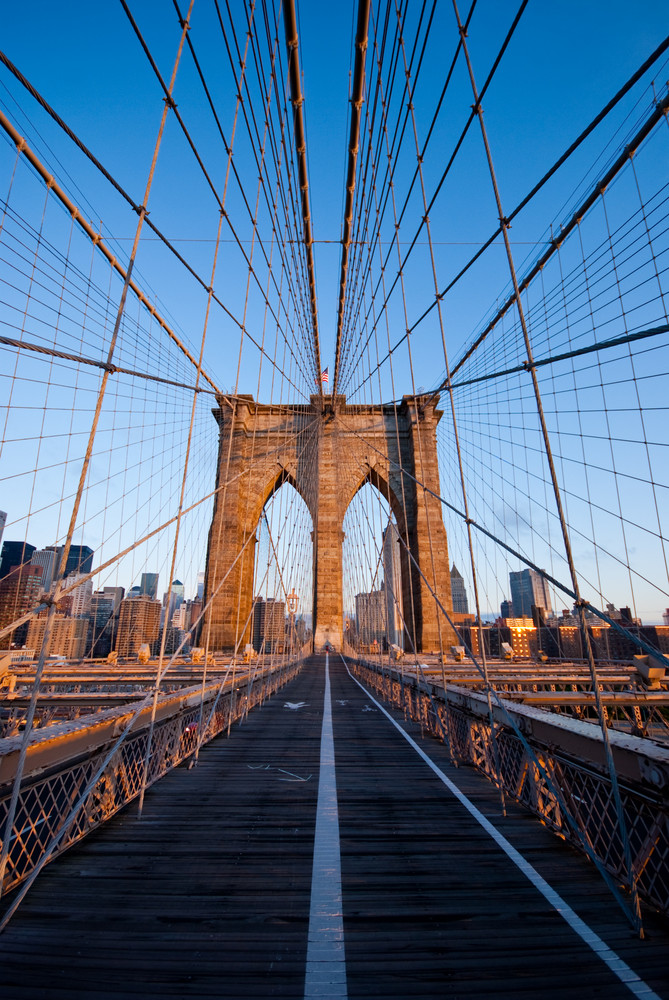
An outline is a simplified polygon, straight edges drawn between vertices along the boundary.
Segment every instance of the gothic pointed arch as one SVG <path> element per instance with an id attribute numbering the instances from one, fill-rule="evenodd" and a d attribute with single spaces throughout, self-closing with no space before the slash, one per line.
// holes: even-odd
<path id="1" fill-rule="evenodd" d="M 233 609 L 238 600 L 250 607 L 253 569 L 253 536 L 266 501 L 285 483 L 291 483 L 305 501 L 313 520 L 314 610 L 314 643 L 317 650 L 327 643 L 340 649 L 343 638 L 342 550 L 344 516 L 352 499 L 367 481 L 381 492 L 389 503 L 403 537 L 408 580 L 415 613 L 415 647 L 422 650 L 442 649 L 448 629 L 434 596 L 445 609 L 451 606 L 448 549 L 440 504 L 436 428 L 441 415 L 433 398 L 406 396 L 399 405 L 347 405 L 344 397 L 312 397 L 309 405 L 261 405 L 250 396 L 224 396 L 214 412 L 220 427 L 218 487 L 225 487 L 225 502 L 216 502 L 209 539 L 205 595 L 215 594 L 209 614 L 213 648 L 230 649 L 234 639 Z"/>

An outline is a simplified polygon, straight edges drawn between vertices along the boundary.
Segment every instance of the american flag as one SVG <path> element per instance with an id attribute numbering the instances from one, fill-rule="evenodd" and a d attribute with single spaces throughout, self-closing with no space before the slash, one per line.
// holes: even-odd
<path id="1" fill-rule="evenodd" d="M 325 367 L 327 368 L 321 373 L 321 383 L 324 384 L 328 384 L 329 382 L 329 367 Z"/>

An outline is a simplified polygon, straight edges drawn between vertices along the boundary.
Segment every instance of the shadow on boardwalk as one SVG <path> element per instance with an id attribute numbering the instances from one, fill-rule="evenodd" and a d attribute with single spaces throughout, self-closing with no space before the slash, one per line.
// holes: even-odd
<path id="1" fill-rule="evenodd" d="M 218 738 L 202 750 L 198 768 L 179 767 L 150 790 L 140 822 L 132 806 L 45 870 L 0 939 L 0 996 L 6 1000 L 93 998 L 303 998 L 324 692 L 324 657 L 313 657 L 296 680 L 224 738 Z M 337 778 L 348 997 L 419 998 L 631 996 L 630 991 L 578 937 L 450 793 L 333 656 L 330 668 Z M 665 922 L 647 914 L 648 941 L 633 937 L 621 912 L 590 864 L 515 806 L 502 819 L 495 789 L 475 772 L 450 765 L 445 747 L 404 727 L 576 911 L 658 995 L 669 999 L 669 930 Z"/>

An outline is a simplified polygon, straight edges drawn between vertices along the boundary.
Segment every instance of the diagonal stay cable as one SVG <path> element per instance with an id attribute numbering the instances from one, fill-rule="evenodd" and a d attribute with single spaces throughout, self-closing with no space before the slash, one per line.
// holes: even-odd
<path id="1" fill-rule="evenodd" d="M 62 202 L 78 223 L 106 256 L 121 276 L 125 277 L 125 271 L 101 238 L 88 224 L 83 215 L 54 181 L 52 176 L 3 113 L 0 110 L 0 124 Z M 53 119 L 82 151 L 134 211 L 139 214 L 141 208 L 113 177 L 63 120 L 27 80 L 1 50 L 0 60 L 26 88 Z M 210 292 L 209 284 L 195 270 L 153 222 L 145 215 L 145 223 L 206 292 Z M 172 338 L 195 366 L 195 361 L 133 279 L 129 284 L 134 293 L 166 332 Z M 254 336 L 224 303 L 216 293 L 212 291 L 212 298 L 228 317 L 269 361 L 274 364 Z M 221 391 L 210 378 L 202 373 L 216 391 Z"/>
<path id="2" fill-rule="evenodd" d="M 473 527 L 538 574 L 549 583 L 576 602 L 577 599 L 575 592 L 571 587 L 563 583 L 473 519 L 468 518 Z M 343 420 L 340 414 L 339 419 L 351 434 L 364 442 L 366 446 L 380 455 L 399 471 L 402 477 L 406 477 L 464 521 L 468 521 L 466 514 L 438 493 L 432 490 L 400 464 L 383 452 L 371 441 L 360 434 Z M 669 667 L 669 656 L 659 651 L 642 637 L 631 632 L 596 606 L 586 600 L 582 600 L 583 607 L 612 627 L 620 634 L 631 641 L 637 646 L 660 661 L 664 666 Z"/>
<path id="3" fill-rule="evenodd" d="M 303 227 L 303 240 L 307 257 L 308 278 L 312 320 L 313 346 L 318 392 L 322 399 L 323 393 L 321 376 L 321 364 L 316 289 L 310 207 L 303 109 L 303 99 L 301 87 L 297 24 L 294 0 L 285 0 L 283 8 L 286 43 L 288 53 L 290 90 L 293 111 L 295 148 L 298 160 L 298 170 L 301 193 L 301 203 Z"/>
<path id="4" fill-rule="evenodd" d="M 364 97 L 365 65 L 368 40 L 368 26 L 371 0 L 359 0 L 355 46 L 355 59 L 352 91 L 350 100 L 351 110 L 345 204 L 344 210 L 340 278 L 334 372 L 332 386 L 332 396 L 336 396 L 339 372 L 347 281 L 348 259 L 352 238 L 353 207 L 356 184 L 356 171 L 359 147 L 361 116 Z"/>
<path id="5" fill-rule="evenodd" d="M 669 109 L 669 96 L 656 103 L 652 113 L 606 173 L 594 186 L 591 192 L 573 214 L 570 220 L 561 227 L 559 236 L 551 240 L 547 248 L 520 283 L 519 287 L 522 292 L 545 265 L 588 210 L 648 135 Z M 650 67 L 669 47 L 669 36 L 664 41 L 639 68 L 616 94 L 506 218 L 507 224 L 521 211 L 595 128 L 629 91 Z M 431 304 L 413 323 L 408 330 L 397 340 L 380 361 L 381 366 L 403 344 L 408 334 L 415 330 L 497 238 L 503 230 L 501 224 L 462 269 L 439 293 Z M 480 345 L 494 327 L 513 305 L 516 297 L 512 294 L 497 311 L 492 319 L 451 370 L 451 379 Z M 433 395 L 445 387 L 444 383 L 433 391 Z"/>
<path id="6" fill-rule="evenodd" d="M 165 82 L 146 42 L 125 0 L 119 0 L 144 52 L 165 95 L 165 99 L 168 103 L 196 160 L 205 180 L 213 195 L 222 213 L 228 227 L 259 291 L 277 325 L 281 326 L 280 321 L 266 295 L 255 269 L 223 204 L 215 184 L 209 174 L 198 149 L 172 97 L 168 94 Z M 241 196 L 251 220 L 253 220 L 253 213 L 233 162 L 232 169 L 239 181 Z M 264 244 L 260 236 L 255 234 L 268 267 L 269 261 Z M 269 269 L 275 289 L 279 292 L 271 267 Z"/>
<path id="7" fill-rule="evenodd" d="M 523 292 L 562 244 L 566 238 L 576 227 L 623 167 L 634 154 L 644 140 L 658 123 L 664 118 L 669 110 L 669 94 L 656 103 L 654 109 L 634 137 L 626 146 L 606 173 L 597 183 L 566 224 L 560 228 L 559 236 L 552 238 L 543 254 L 518 283 L 519 294 Z M 500 320 L 512 307 L 517 297 L 514 291 L 497 311 L 491 320 L 454 366 L 451 372 L 451 379 L 477 349 Z M 440 392 L 438 387 L 433 394 Z"/>
<path id="8" fill-rule="evenodd" d="M 533 360 L 531 367 L 538 368 L 592 353 L 604 351 L 619 346 L 625 346 L 633 342 L 655 337 L 669 332 L 669 324 L 663 324 L 656 327 L 630 333 L 603 341 L 544 358 Z M 459 388 L 529 370 L 530 366 L 527 361 L 518 365 L 456 382 L 447 381 L 429 397 L 431 399 L 443 390 L 449 389 L 453 390 Z"/>
<path id="9" fill-rule="evenodd" d="M 500 48 L 478 96 L 471 108 L 470 113 L 429 201 L 426 214 L 422 219 L 399 265 L 398 271 L 385 296 L 384 303 L 388 301 L 400 280 L 408 259 L 417 243 L 427 218 L 456 159 L 472 124 L 477 117 L 481 103 L 492 81 L 523 14 L 529 0 L 522 0 L 519 8 Z M 396 226 L 400 225 L 407 206 L 410 194 L 419 175 L 417 166 L 403 207 L 398 216 Z M 383 267 L 388 264 L 393 247 L 388 250 Z M 421 157 L 425 156 L 426 142 L 421 149 Z M 396 242 L 398 229 L 392 244 Z M 373 295 L 377 295 L 378 283 Z"/>
<path id="10" fill-rule="evenodd" d="M 554 163 L 507 217 L 507 221 L 511 222 L 526 206 L 545 185 L 548 181 L 579 147 L 641 78 L 645 73 L 669 47 L 669 35 L 663 41 L 626 82 Z M 435 300 L 418 318 L 411 327 L 411 332 L 418 326 L 445 296 L 502 233 L 501 224 L 482 245 L 479 249 L 438 295 Z"/>
<path id="11" fill-rule="evenodd" d="M 268 211 L 273 219 L 275 213 L 267 189 L 269 177 L 265 159 L 259 160 L 257 146 L 262 144 L 253 107 L 253 97 L 249 89 L 248 73 L 238 78 L 237 70 L 223 23 L 218 3 L 216 3 L 217 13 L 237 92 L 241 111 L 251 143 L 251 150 L 259 173 L 263 178 L 262 191 Z M 231 151 L 192 40 L 189 35 L 187 42 L 189 49 L 228 159 L 229 166 L 240 188 L 242 183 L 237 167 L 231 157 Z M 276 245 L 281 257 L 284 273 L 288 280 L 294 304 L 301 300 L 301 288 L 293 289 L 293 272 L 296 276 L 299 272 L 294 249 L 295 240 L 290 239 Z M 274 117 L 267 110 L 273 158 L 276 175 L 279 180 L 282 204 L 287 227 L 290 223 L 290 216 L 281 178 L 281 159 L 278 155 L 274 138 Z M 256 36 L 251 30 L 250 15 L 247 11 L 246 20 L 254 60 L 260 81 L 259 55 L 256 49 Z M 292 267 L 286 257 L 284 244 L 290 243 Z M 281 112 L 281 108 L 279 104 L 279 115 L 282 135 L 285 127 L 285 120 Z M 238 60 L 241 60 L 234 25 L 232 25 Z M 271 71 L 271 81 L 276 84 L 275 65 Z M 271 39 L 266 24 L 268 51 L 271 47 Z M 255 129 L 255 141 L 252 134 L 248 110 Z M 173 0 L 177 13 L 181 17 L 177 0 Z M 245 89 L 249 100 L 243 100 L 242 93 Z M 293 193 L 289 174 L 288 185 Z M 274 89 L 275 101 L 277 85 Z M 298 323 L 302 319 L 298 313 Z M 251 210 L 247 203 L 247 211 Z M 267 95 L 269 101 L 269 89 Z"/>

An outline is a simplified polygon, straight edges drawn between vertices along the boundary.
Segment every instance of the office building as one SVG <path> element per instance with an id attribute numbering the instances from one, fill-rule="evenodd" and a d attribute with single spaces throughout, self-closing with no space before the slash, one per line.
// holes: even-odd
<path id="1" fill-rule="evenodd" d="M 64 577 L 68 577 L 72 574 L 84 575 L 90 573 L 92 569 L 94 551 L 89 546 L 83 545 L 71 545 L 65 566 Z M 63 557 L 64 545 L 58 549 L 58 562 Z"/>
<path id="2" fill-rule="evenodd" d="M 190 643 L 186 638 L 186 632 L 182 629 L 169 624 L 165 631 L 165 644 L 163 652 L 165 656 L 171 656 L 179 650 L 180 654 L 187 655 L 190 650 Z M 158 636 L 152 646 L 152 652 L 154 656 L 159 656 L 162 643 L 162 627 Z"/>
<path id="3" fill-rule="evenodd" d="M 285 637 L 286 607 L 285 602 L 271 598 L 265 600 L 261 597 L 255 598 L 252 622 L 252 643 L 256 652 L 276 652 L 283 648 Z"/>
<path id="4" fill-rule="evenodd" d="M 277 651 L 277 647 L 283 644 L 285 640 L 286 606 L 285 601 L 268 598 L 265 603 L 264 634 L 266 651 Z"/>
<path id="5" fill-rule="evenodd" d="M 190 630 L 199 625 L 198 619 L 200 618 L 202 611 L 202 598 L 195 598 L 194 600 L 185 602 L 184 629 Z"/>
<path id="6" fill-rule="evenodd" d="M 103 591 L 96 591 L 91 597 L 88 618 L 90 624 L 88 656 L 100 658 L 107 656 L 113 647 L 113 640 L 115 636 L 114 617 L 115 600 L 113 594 L 108 594 Z"/>
<path id="7" fill-rule="evenodd" d="M 70 613 L 73 617 L 80 617 L 88 614 L 90 610 L 93 587 L 92 579 L 82 580 L 82 583 L 70 592 L 69 596 L 71 600 Z M 71 574 L 67 579 L 66 585 L 70 588 L 77 580 L 80 574 Z"/>
<path id="8" fill-rule="evenodd" d="M 359 642 L 363 645 L 368 645 L 375 643 L 382 645 L 386 635 L 386 596 L 385 589 L 368 593 L 361 593 L 356 595 L 356 617 Z"/>
<path id="9" fill-rule="evenodd" d="M 38 565 L 42 567 L 42 585 L 43 591 L 48 593 L 51 589 L 58 566 L 57 560 L 59 551 L 57 546 L 46 546 L 45 548 L 36 550 L 33 554 L 31 559 L 32 565 Z"/>
<path id="10" fill-rule="evenodd" d="M 48 651 L 49 656 L 60 656 L 70 659 L 82 659 L 86 654 L 88 646 L 89 622 L 87 618 L 72 618 L 56 611 L 52 619 Z M 27 645 L 33 650 L 36 658 L 39 654 L 43 640 L 46 627 L 48 613 L 46 609 L 32 618 L 29 624 L 27 636 Z"/>
<path id="11" fill-rule="evenodd" d="M 461 574 L 453 563 L 450 573 L 451 581 L 452 603 L 452 609 L 454 613 L 463 614 L 469 614 L 468 601 L 464 580 Z"/>
<path id="12" fill-rule="evenodd" d="M 107 586 L 102 588 L 102 594 L 113 599 L 114 605 L 113 615 L 118 615 L 121 603 L 125 595 L 125 589 L 122 587 L 111 587 Z"/>
<path id="13" fill-rule="evenodd" d="M 310 630 L 302 617 L 297 617 L 294 624 L 295 634 L 298 645 L 304 645 L 309 634 L 310 634 Z"/>
<path id="14" fill-rule="evenodd" d="M 30 562 L 35 551 L 36 547 L 24 541 L 3 541 L 0 559 L 0 579 L 6 577 L 13 568 L 21 566 Z"/>
<path id="15" fill-rule="evenodd" d="M 177 629 L 185 630 L 186 626 L 185 623 L 188 610 L 185 602 L 174 611 L 171 620 L 171 626 Z"/>
<path id="16" fill-rule="evenodd" d="M 180 608 L 184 601 L 185 593 L 184 584 L 176 578 L 172 583 L 170 591 L 164 593 L 162 603 L 163 610 L 162 621 L 166 617 L 171 622 L 175 612 Z"/>
<path id="17" fill-rule="evenodd" d="M 251 641 L 254 649 L 257 653 L 261 651 L 264 638 L 263 630 L 264 618 L 264 598 L 257 596 L 254 600 L 252 613 L 251 634 Z"/>
<path id="18" fill-rule="evenodd" d="M 532 607 L 542 608 L 547 615 L 552 612 L 551 604 L 547 581 L 539 572 L 531 569 L 525 569 L 518 572 L 510 572 L 510 578 L 511 600 L 515 617 L 532 617 Z"/>
<path id="19" fill-rule="evenodd" d="M 156 600 L 158 587 L 159 573 L 148 572 L 150 573 L 142 573 L 139 591 L 140 589 L 140 594 L 148 596 L 152 599 Z"/>
<path id="20" fill-rule="evenodd" d="M 403 649 L 403 619 L 401 557 L 401 543 L 399 534 L 396 524 L 391 522 L 383 533 L 383 549 L 382 554 L 384 574 L 384 588 L 386 603 L 386 634 L 388 643 L 396 645 Z"/>
<path id="21" fill-rule="evenodd" d="M 152 645 L 159 636 L 161 608 L 160 602 L 153 600 L 144 594 L 126 598 L 121 602 L 115 648 L 120 656 L 130 656 L 135 655 L 143 644 Z"/>
<path id="22" fill-rule="evenodd" d="M 11 624 L 38 604 L 41 593 L 41 567 L 29 564 L 25 566 L 17 566 L 10 570 L 5 577 L 0 579 L 0 629 Z M 14 646 L 18 647 L 25 644 L 29 623 L 25 623 L 0 639 L 0 649 L 8 649 Z"/>

